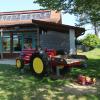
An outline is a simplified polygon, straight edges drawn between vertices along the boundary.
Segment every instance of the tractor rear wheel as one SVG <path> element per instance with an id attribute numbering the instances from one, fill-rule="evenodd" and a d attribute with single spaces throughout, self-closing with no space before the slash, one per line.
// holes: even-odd
<path id="1" fill-rule="evenodd" d="M 17 58 L 16 61 L 16 68 L 18 69 L 22 69 L 24 66 L 24 62 L 21 58 Z"/>
<path id="2" fill-rule="evenodd" d="M 42 76 L 46 74 L 47 68 L 49 66 L 47 66 L 45 61 L 41 55 L 36 55 L 32 56 L 30 64 L 30 66 L 32 73 L 36 75 L 37 76 Z"/>

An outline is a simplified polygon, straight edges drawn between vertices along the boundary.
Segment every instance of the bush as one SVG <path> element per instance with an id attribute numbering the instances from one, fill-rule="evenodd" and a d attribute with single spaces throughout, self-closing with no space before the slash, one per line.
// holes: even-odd
<path id="1" fill-rule="evenodd" d="M 91 48 L 89 49 L 92 49 L 98 46 L 99 44 L 100 46 L 100 40 L 96 35 L 92 34 L 88 34 L 84 37 L 85 38 L 81 40 L 81 43 L 86 46 L 89 47 Z"/>

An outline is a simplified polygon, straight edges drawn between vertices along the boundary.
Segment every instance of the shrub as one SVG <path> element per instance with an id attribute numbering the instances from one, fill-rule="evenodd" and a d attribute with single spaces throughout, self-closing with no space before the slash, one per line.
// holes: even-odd
<path id="1" fill-rule="evenodd" d="M 100 40 L 96 35 L 92 34 L 88 34 L 84 37 L 85 38 L 81 40 L 81 43 L 86 46 L 89 47 L 90 47 L 90 49 L 97 47 L 99 44 L 100 46 Z"/>

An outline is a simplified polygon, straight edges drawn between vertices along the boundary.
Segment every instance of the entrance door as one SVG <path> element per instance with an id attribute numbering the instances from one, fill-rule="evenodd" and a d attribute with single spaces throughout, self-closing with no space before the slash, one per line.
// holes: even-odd
<path id="1" fill-rule="evenodd" d="M 13 36 L 13 51 L 21 51 L 22 47 L 22 37 L 21 33 L 14 33 Z"/>
<path id="2" fill-rule="evenodd" d="M 32 34 L 30 34 L 26 33 L 28 34 L 24 34 L 24 49 L 27 49 L 32 48 Z"/>

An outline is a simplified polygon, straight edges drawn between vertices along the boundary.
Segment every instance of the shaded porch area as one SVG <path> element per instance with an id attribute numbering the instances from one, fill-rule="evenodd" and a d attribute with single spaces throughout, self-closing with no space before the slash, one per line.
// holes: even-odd
<path id="1" fill-rule="evenodd" d="M 22 49 L 25 49 L 25 47 L 33 48 L 37 48 L 41 46 L 41 41 L 42 39 L 43 43 L 42 45 L 45 47 L 46 45 L 51 48 L 56 48 L 58 44 L 59 48 L 65 46 L 67 48 L 68 54 L 71 50 L 75 52 L 75 38 L 79 36 L 80 35 L 82 35 L 85 30 L 84 28 L 77 27 L 66 25 L 50 22 L 48 22 L 40 20 L 32 20 L 30 21 L 7 21 L 1 25 L 0 26 L 0 58 L 16 58 Z M 43 37 L 47 37 L 46 41 L 43 41 Z M 42 37 L 40 41 L 40 39 L 40 35 L 42 35 Z M 52 37 L 54 38 L 54 41 L 52 41 Z M 56 39 L 57 42 L 56 43 L 55 40 Z M 50 37 L 51 35 L 51 38 L 48 37 Z M 60 39 L 60 42 L 58 42 L 59 41 Z M 7 43 L 7 48 L 6 46 Z M 62 40 L 61 38 L 62 36 Z M 49 42 L 50 40 L 50 44 Z M 17 48 L 16 46 L 17 44 Z M 46 43 L 48 44 L 45 44 Z M 64 46 L 61 46 L 62 45 Z"/>

